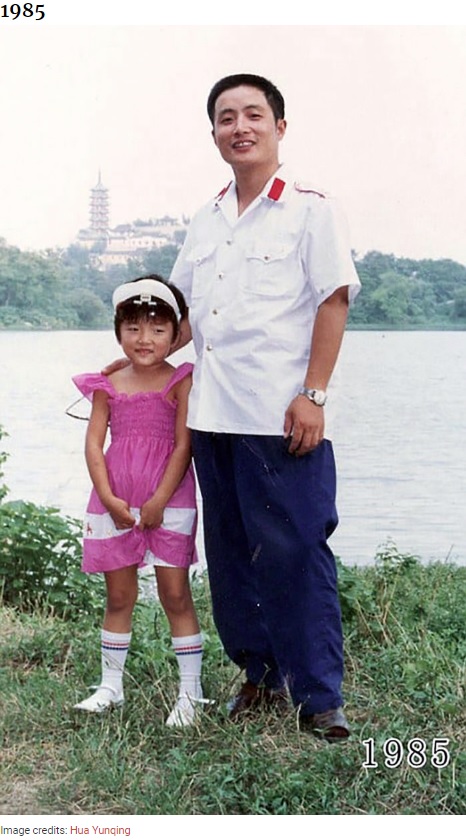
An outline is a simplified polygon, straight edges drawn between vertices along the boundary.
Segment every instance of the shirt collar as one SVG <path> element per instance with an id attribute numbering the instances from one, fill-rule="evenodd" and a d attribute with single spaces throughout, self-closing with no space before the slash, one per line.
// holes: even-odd
<path id="1" fill-rule="evenodd" d="M 281 164 L 277 170 L 264 187 L 262 192 L 260 198 L 268 200 L 274 203 L 281 203 L 284 201 L 286 194 L 286 189 L 289 183 L 289 177 L 286 168 L 287 167 Z"/>
<path id="2" fill-rule="evenodd" d="M 286 193 L 286 189 L 289 184 L 290 180 L 285 166 L 281 164 L 276 171 L 267 182 L 256 200 L 267 200 L 278 203 L 283 202 Z M 214 200 L 214 206 L 218 209 L 221 204 L 224 208 L 233 200 L 236 204 L 236 183 L 232 179 L 217 195 Z"/>

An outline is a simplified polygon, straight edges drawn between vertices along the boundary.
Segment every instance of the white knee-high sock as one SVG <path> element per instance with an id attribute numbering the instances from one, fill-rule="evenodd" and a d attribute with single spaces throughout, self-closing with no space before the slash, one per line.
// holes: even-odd
<path id="1" fill-rule="evenodd" d="M 131 639 L 131 633 L 121 634 L 108 631 L 103 629 L 101 635 L 101 644 L 102 676 L 101 685 L 114 689 L 117 693 L 121 693 L 123 689 L 123 676 L 125 663 Z"/>
<path id="2" fill-rule="evenodd" d="M 172 637 L 172 642 L 173 648 L 176 654 L 180 673 L 180 682 L 179 695 L 187 695 L 193 698 L 202 699 L 201 672 L 203 648 L 202 643 L 202 634 L 198 634 L 182 637 Z"/>

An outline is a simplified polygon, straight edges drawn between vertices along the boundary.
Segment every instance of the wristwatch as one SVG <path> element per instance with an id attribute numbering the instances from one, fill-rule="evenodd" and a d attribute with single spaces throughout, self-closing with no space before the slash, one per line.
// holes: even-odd
<path id="1" fill-rule="evenodd" d="M 327 395 L 325 391 L 314 389 L 309 389 L 303 386 L 297 394 L 306 396 L 309 400 L 318 406 L 323 407 L 327 400 Z"/>

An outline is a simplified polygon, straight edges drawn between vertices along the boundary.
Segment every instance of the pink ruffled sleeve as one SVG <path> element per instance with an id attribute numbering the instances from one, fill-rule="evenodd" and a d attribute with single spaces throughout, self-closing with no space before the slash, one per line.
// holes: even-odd
<path id="1" fill-rule="evenodd" d="M 161 395 L 165 396 L 172 389 L 174 385 L 181 381 L 193 372 L 194 364 L 186 362 L 180 365 L 174 372 L 171 378 L 163 390 Z"/>
<path id="2" fill-rule="evenodd" d="M 115 391 L 108 378 L 100 373 L 84 373 L 72 377 L 72 380 L 81 393 L 91 401 L 95 391 L 104 391 L 111 396 L 115 396 Z"/>

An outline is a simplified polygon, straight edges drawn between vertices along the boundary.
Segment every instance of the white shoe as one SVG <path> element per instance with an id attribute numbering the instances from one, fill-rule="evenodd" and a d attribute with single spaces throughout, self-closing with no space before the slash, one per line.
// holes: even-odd
<path id="1" fill-rule="evenodd" d="M 124 702 L 123 690 L 118 691 L 113 688 L 105 686 L 99 686 L 93 695 L 82 701 L 74 705 L 73 709 L 99 714 L 112 707 L 122 706 Z"/>
<path id="2" fill-rule="evenodd" d="M 202 698 L 191 697 L 187 694 L 178 696 L 174 707 L 170 713 L 166 721 L 166 726 L 171 727 L 184 727 L 192 725 L 197 715 L 199 705 L 204 704 L 209 704 L 213 701 L 206 700 Z"/>

